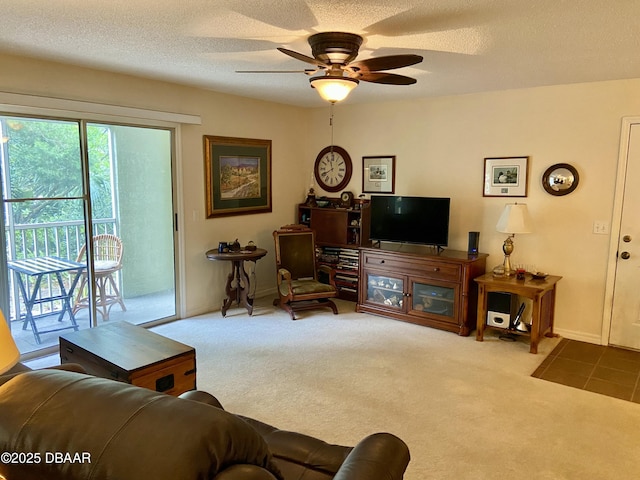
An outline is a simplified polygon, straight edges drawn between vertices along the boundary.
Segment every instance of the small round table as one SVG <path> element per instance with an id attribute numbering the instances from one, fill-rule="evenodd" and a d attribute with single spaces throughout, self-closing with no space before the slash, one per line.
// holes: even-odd
<path id="1" fill-rule="evenodd" d="M 244 267 L 244 261 L 250 261 L 256 263 L 259 259 L 265 256 L 267 252 L 265 249 L 257 248 L 256 250 L 221 253 L 213 249 L 206 252 L 206 256 L 209 260 L 228 261 L 232 262 L 232 267 L 227 279 L 225 290 L 227 297 L 224 301 L 221 309 L 223 317 L 226 316 L 227 311 L 234 301 L 240 306 L 244 306 L 250 315 L 252 315 L 255 290 L 255 266 L 251 273 L 251 281 Z M 253 283 L 253 291 L 250 289 Z"/>

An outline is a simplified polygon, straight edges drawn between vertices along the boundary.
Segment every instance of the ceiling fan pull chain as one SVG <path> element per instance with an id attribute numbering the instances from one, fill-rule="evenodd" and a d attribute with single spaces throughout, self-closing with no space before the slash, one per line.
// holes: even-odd
<path id="1" fill-rule="evenodd" d="M 334 143 L 334 136 L 333 121 L 334 115 L 333 108 L 334 110 L 334 105 L 332 102 L 330 105 L 330 119 L 331 139 L 330 145 L 331 151 L 330 149 L 331 157 L 332 162 L 334 159 L 333 147 Z"/>

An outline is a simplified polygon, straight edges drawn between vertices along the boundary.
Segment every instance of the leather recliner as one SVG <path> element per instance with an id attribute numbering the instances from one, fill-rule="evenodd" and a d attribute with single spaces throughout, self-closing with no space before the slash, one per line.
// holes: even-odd
<path id="1" fill-rule="evenodd" d="M 354 447 L 332 445 L 299 433 L 282 431 L 258 421 L 226 412 L 214 396 L 198 391 L 187 392 L 178 398 L 131 385 L 74 372 L 50 370 L 41 370 L 0 378 L 0 451 L 11 454 L 0 463 L 0 475 L 9 480 L 139 480 L 147 477 L 156 480 L 237 480 L 291 480 L 295 479 L 316 480 L 392 480 L 401 479 L 409 461 L 409 452 L 405 443 L 396 436 L 386 433 L 378 433 L 365 438 Z"/>

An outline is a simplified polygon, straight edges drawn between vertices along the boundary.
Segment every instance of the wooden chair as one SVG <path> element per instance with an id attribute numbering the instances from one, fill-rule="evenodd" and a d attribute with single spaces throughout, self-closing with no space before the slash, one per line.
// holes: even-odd
<path id="1" fill-rule="evenodd" d="M 96 281 L 96 308 L 104 320 L 108 320 L 110 308 L 115 304 L 119 304 L 123 312 L 127 310 L 125 306 L 114 275 L 122 269 L 123 244 L 120 238 L 111 234 L 101 234 L 93 237 L 94 263 L 94 273 Z M 88 277 L 85 271 L 82 278 L 75 301 L 73 309 L 74 314 L 80 309 L 89 307 L 89 301 L 87 285 Z M 77 261 L 85 261 L 86 245 L 80 250 Z"/>
<path id="2" fill-rule="evenodd" d="M 335 275 L 333 269 L 326 267 L 319 267 L 329 273 L 330 285 L 318 281 L 316 261 L 315 242 L 315 232 L 306 226 L 300 225 L 289 225 L 273 232 L 275 247 L 278 297 L 274 300 L 273 304 L 282 308 L 290 314 L 292 320 L 296 320 L 296 312 L 306 310 L 321 308 L 330 308 L 336 315 L 338 311 L 336 305 L 330 298 L 337 297 L 338 293 L 335 283 Z"/>

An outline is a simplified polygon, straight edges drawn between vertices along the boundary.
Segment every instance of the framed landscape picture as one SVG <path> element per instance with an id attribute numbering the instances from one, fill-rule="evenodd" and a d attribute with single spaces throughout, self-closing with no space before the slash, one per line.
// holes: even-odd
<path id="1" fill-rule="evenodd" d="M 211 136 L 204 135 L 204 156 L 206 184 L 206 218 L 224 216 L 272 212 L 271 176 L 271 140 L 250 139 L 242 138 Z"/>
<path id="2" fill-rule="evenodd" d="M 483 196 L 527 197 L 528 157 L 524 156 L 522 157 L 503 157 L 485 158 L 484 175 Z"/>
<path id="3" fill-rule="evenodd" d="M 368 157 L 363 157 L 363 178 L 362 193 L 388 193 L 393 194 L 395 190 L 395 156 L 370 156 Z"/>

